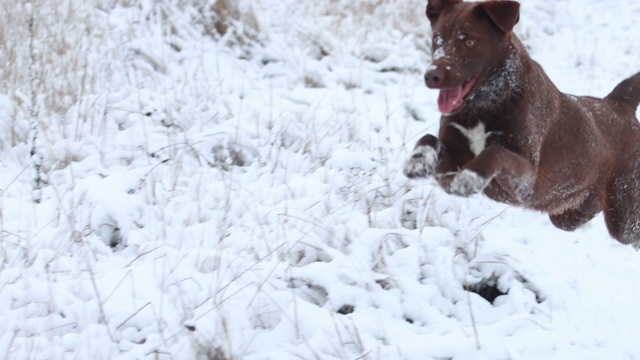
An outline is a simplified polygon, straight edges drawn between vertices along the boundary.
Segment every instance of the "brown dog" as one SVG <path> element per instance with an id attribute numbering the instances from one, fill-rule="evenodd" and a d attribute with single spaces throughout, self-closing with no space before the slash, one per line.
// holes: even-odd
<path id="1" fill-rule="evenodd" d="M 433 175 L 446 192 L 462 196 L 469 196 L 482 191 L 491 199 L 548 213 L 553 224 L 559 228 L 571 231 L 584 224 L 603 210 L 610 235 L 624 244 L 640 244 L 640 125 L 635 115 L 640 99 L 640 73 L 624 81 L 604 99 L 572 96 L 559 92 L 539 65 L 531 59 L 524 47 L 512 31 L 519 18 L 519 4 L 514 1 L 489 1 L 477 3 L 466 3 L 461 0 L 429 0 L 426 13 L 433 30 L 433 62 L 425 74 L 426 86 L 440 91 L 438 105 L 442 114 L 438 138 L 428 134 L 420 139 L 404 167 L 404 174 L 411 178 L 421 178 Z"/>

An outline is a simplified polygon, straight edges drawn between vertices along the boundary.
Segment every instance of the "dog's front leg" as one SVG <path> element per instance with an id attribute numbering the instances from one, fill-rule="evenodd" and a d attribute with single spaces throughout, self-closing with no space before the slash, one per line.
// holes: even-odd
<path id="1" fill-rule="evenodd" d="M 441 145 L 438 139 L 432 135 L 425 135 L 416 143 L 410 157 L 408 158 L 403 167 L 403 171 L 404 175 L 410 178 L 426 178 L 433 175 L 438 159 L 438 153 Z"/>
<path id="2" fill-rule="evenodd" d="M 403 169 L 403 173 L 410 178 L 426 178 L 435 175 L 438 181 L 443 185 L 442 181 L 446 181 L 447 185 L 451 181 L 452 176 L 446 176 L 446 180 L 441 176 L 459 171 L 459 167 L 451 155 L 447 147 L 440 142 L 438 138 L 432 135 L 425 135 L 417 142 L 410 157 L 405 163 Z"/>
<path id="3" fill-rule="evenodd" d="M 461 196 L 469 196 L 482 191 L 493 181 L 506 193 L 511 197 L 513 202 L 519 203 L 526 199 L 533 191 L 535 179 L 535 168 L 529 160 L 520 155 L 506 149 L 498 145 L 491 145 L 485 149 L 475 158 L 464 167 L 453 179 L 450 185 L 450 191 L 454 194 Z"/>

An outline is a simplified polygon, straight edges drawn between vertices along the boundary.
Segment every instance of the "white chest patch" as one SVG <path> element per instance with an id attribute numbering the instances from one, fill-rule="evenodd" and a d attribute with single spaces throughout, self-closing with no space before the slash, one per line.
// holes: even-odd
<path id="1" fill-rule="evenodd" d="M 475 156 L 477 156 L 485 149 L 486 145 L 486 140 L 490 133 L 485 132 L 485 127 L 484 123 L 480 122 L 474 128 L 468 129 L 464 127 L 457 124 L 451 124 L 455 127 L 468 139 L 470 149 Z"/>

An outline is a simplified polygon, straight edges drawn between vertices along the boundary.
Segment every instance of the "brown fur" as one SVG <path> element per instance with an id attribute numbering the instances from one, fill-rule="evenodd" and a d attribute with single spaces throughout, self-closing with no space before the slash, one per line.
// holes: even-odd
<path id="1" fill-rule="evenodd" d="M 428 0 L 427 15 L 434 33 L 434 61 L 425 74 L 425 81 L 428 87 L 441 90 L 441 108 L 449 112 L 442 115 L 438 137 L 427 135 L 419 140 L 404 169 L 405 174 L 412 178 L 434 176 L 446 192 L 462 196 L 483 192 L 491 199 L 548 213 L 553 224 L 563 230 L 573 230 L 587 222 L 603 210 L 610 235 L 622 243 L 640 243 L 640 125 L 635 115 L 640 98 L 640 73 L 620 83 L 605 99 L 571 96 L 560 92 L 537 63 L 531 59 L 524 47 L 512 31 L 519 18 L 519 4 L 514 1 L 492 1 L 469 3 L 458 0 Z M 461 107 L 459 97 L 447 89 L 463 89 L 464 101 Z M 448 98 L 442 94 L 453 94 Z"/>

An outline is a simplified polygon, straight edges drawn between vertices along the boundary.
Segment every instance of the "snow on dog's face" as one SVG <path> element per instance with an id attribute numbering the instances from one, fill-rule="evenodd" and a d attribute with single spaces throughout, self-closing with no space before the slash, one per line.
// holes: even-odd
<path id="1" fill-rule="evenodd" d="M 432 62 L 425 74 L 426 85 L 430 88 L 440 90 L 438 105 L 441 112 L 446 115 L 454 114 L 463 108 L 467 100 L 472 97 L 478 88 L 488 81 L 498 68 L 504 67 L 504 60 L 509 49 L 508 39 L 519 17 L 519 4 L 514 1 L 490 1 L 479 3 L 465 3 L 460 0 L 429 0 L 427 7 L 426 14 L 431 23 L 433 32 L 432 49 Z"/>

